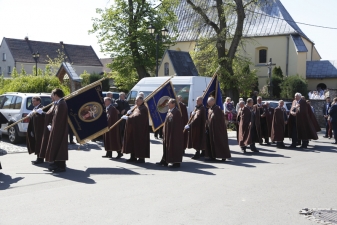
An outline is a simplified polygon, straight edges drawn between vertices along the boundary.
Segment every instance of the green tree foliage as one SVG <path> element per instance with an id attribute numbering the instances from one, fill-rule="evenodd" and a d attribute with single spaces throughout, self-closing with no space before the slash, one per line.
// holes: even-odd
<path id="1" fill-rule="evenodd" d="M 106 75 L 104 76 L 94 73 L 92 74 L 87 73 L 87 71 L 84 71 L 80 76 L 82 79 L 82 84 L 81 82 L 82 87 L 83 87 L 101 79 L 104 77 L 108 77 Z M 109 80 L 108 78 L 102 81 L 102 90 L 105 91 L 109 91 L 110 86 L 109 81 Z"/>
<path id="2" fill-rule="evenodd" d="M 111 73 L 111 76 L 114 80 L 114 84 L 117 88 L 119 90 L 127 93 L 128 92 L 131 90 L 138 81 L 138 76 L 136 72 L 137 71 L 133 71 L 125 77 L 121 76 L 117 71 Z"/>
<path id="3" fill-rule="evenodd" d="M 307 82 L 302 78 L 298 75 L 294 75 L 296 76 L 289 76 L 285 78 L 281 86 L 282 90 L 281 93 L 281 98 L 286 99 L 293 99 L 295 93 L 298 92 L 305 96 L 308 92 Z"/>
<path id="4" fill-rule="evenodd" d="M 56 75 L 62 63 L 66 61 L 67 59 L 67 57 L 64 52 L 60 49 L 58 49 L 57 52 L 57 57 L 53 59 L 48 56 L 50 55 L 47 55 L 47 60 L 46 60 L 48 64 L 49 68 L 51 75 Z M 48 72 L 49 74 L 49 71 Z"/>
<path id="5" fill-rule="evenodd" d="M 179 0 L 162 0 L 160 5 L 156 7 L 154 4 L 158 1 L 152 0 L 145 1 L 143 0 L 115 0 L 110 8 L 101 9 L 97 9 L 98 18 L 93 19 L 93 27 L 90 33 L 96 33 L 102 51 L 111 55 L 114 60 L 109 66 L 113 71 L 117 71 L 119 76 L 117 79 L 127 78 L 136 71 L 139 80 L 144 77 L 150 76 L 149 72 L 153 72 L 156 64 L 156 41 L 153 35 L 148 32 L 148 27 L 152 24 L 157 29 L 154 34 L 160 34 L 160 31 L 166 26 L 168 26 L 177 20 L 172 8 Z M 159 39 L 159 58 L 163 55 L 165 49 L 174 42 L 174 38 L 166 36 Z"/>
<path id="6" fill-rule="evenodd" d="M 15 78 L 19 76 L 19 73 L 18 73 L 16 68 L 14 67 L 12 71 L 11 76 L 13 78 Z"/>
<path id="7" fill-rule="evenodd" d="M 251 64 L 250 60 L 247 58 L 236 56 L 233 61 L 233 74 L 229 77 L 225 77 L 220 76 L 220 84 L 222 89 L 228 89 L 235 79 L 235 86 L 240 96 L 250 96 L 250 93 L 255 90 L 258 90 L 258 78 L 256 74 L 256 70 L 251 71 L 249 67 Z M 213 76 L 215 72 L 218 72 L 219 65 L 218 60 L 217 49 L 207 40 L 200 40 L 199 44 L 195 50 L 191 54 L 193 60 L 197 68 L 199 74 L 205 76 Z"/>
<path id="8" fill-rule="evenodd" d="M 272 75 L 276 76 L 282 79 L 283 81 L 283 72 L 280 66 L 279 67 L 275 66 L 277 67 L 274 67 L 272 71 Z"/>
<path id="9" fill-rule="evenodd" d="M 237 51 L 242 38 L 245 18 L 245 11 L 249 6 L 251 4 L 257 4 L 258 0 L 252 0 L 248 1 L 242 0 L 223 0 L 211 1 L 213 5 L 215 13 L 210 13 L 210 7 L 205 6 L 205 0 L 185 0 L 195 12 L 200 15 L 201 20 L 197 22 L 198 23 L 193 25 L 209 29 L 213 31 L 214 35 L 208 38 L 208 44 L 212 44 L 216 50 L 217 62 L 220 68 L 218 72 L 221 78 L 224 90 L 226 91 L 226 95 L 231 97 L 233 99 L 238 99 L 239 95 L 238 81 L 234 76 L 234 61 L 237 56 Z M 233 23 L 232 17 L 236 18 Z M 233 30 L 233 33 L 228 31 Z"/>

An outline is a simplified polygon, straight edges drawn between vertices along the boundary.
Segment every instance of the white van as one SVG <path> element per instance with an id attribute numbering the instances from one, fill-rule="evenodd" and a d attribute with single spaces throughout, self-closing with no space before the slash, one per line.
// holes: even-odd
<path id="1" fill-rule="evenodd" d="M 176 76 L 171 79 L 177 97 L 180 94 L 183 98 L 183 102 L 187 105 L 188 115 L 193 111 L 196 104 L 196 99 L 198 96 L 202 96 L 212 78 L 211 77 L 191 76 Z M 139 92 L 143 92 L 145 98 L 155 90 L 166 81 L 170 78 L 168 77 L 148 77 L 142 79 L 132 88 L 127 97 L 127 101 L 128 101 L 130 105 L 134 105 L 135 99 Z"/>

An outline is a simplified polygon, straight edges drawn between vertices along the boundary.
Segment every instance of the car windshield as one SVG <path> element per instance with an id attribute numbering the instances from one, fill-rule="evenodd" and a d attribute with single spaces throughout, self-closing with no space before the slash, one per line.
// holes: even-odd
<path id="1" fill-rule="evenodd" d="M 44 96 L 40 96 L 41 100 L 41 104 L 44 106 L 46 106 L 50 104 L 52 102 L 51 97 Z M 32 103 L 32 97 L 28 97 L 26 103 L 26 109 L 29 110 L 33 110 L 34 107 Z"/>

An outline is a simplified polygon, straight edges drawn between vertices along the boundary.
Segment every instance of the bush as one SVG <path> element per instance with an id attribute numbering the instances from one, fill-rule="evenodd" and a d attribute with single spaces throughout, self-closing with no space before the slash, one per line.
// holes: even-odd
<path id="1" fill-rule="evenodd" d="M 91 74 L 88 74 L 85 70 L 84 73 L 79 76 L 82 78 L 82 84 L 81 82 L 82 87 L 86 86 L 90 84 L 103 78 L 103 76 L 95 73 Z M 102 81 L 102 90 L 105 91 L 109 91 L 110 88 L 109 79 L 106 79 Z"/>
<path id="2" fill-rule="evenodd" d="M 51 93 L 52 89 L 58 88 L 62 89 L 66 96 L 70 93 L 70 92 L 69 88 L 62 84 L 60 82 L 58 78 L 54 76 L 38 76 L 26 75 L 24 76 L 20 75 L 16 77 L 11 79 L 4 79 L 2 76 L 0 79 L 0 94 L 2 94 L 6 92 L 11 92 L 34 93 L 40 93 L 42 92 L 47 93 Z"/>
<path id="3" fill-rule="evenodd" d="M 286 99 L 293 99 L 296 92 L 298 92 L 302 94 L 304 96 L 308 93 L 307 88 L 307 84 L 305 80 L 298 75 L 294 76 L 289 76 L 285 78 L 281 86 L 282 90 L 281 93 L 281 98 Z"/>

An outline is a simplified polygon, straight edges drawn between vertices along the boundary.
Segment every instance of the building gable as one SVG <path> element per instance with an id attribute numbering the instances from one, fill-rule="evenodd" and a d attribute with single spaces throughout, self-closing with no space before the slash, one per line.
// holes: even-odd
<path id="1" fill-rule="evenodd" d="M 176 76 L 199 76 L 198 72 L 189 53 L 188 52 L 169 50 L 167 50 L 164 55 L 163 58 L 164 59 L 161 64 L 160 67 L 165 66 L 167 56 L 174 70 Z M 164 72 L 165 74 L 165 69 Z"/>

